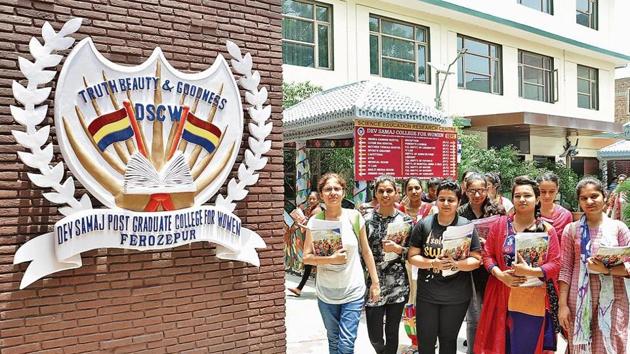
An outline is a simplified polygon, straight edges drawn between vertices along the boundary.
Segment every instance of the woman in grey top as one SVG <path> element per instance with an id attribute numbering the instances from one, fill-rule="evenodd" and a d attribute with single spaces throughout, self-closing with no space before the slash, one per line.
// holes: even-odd
<path id="1" fill-rule="evenodd" d="M 369 291 L 371 301 L 378 301 L 380 296 L 379 280 L 374 262 L 365 231 L 365 221 L 358 211 L 342 208 L 341 203 L 345 193 L 346 182 L 340 175 L 329 173 L 321 177 L 318 183 L 318 190 L 325 204 L 325 210 L 308 220 L 304 249 L 303 263 L 317 266 L 316 287 L 319 308 L 327 333 L 330 354 L 354 354 L 354 344 L 357 334 L 366 288 L 360 258 L 365 262 L 372 282 Z M 336 251 L 331 256 L 318 255 L 314 254 L 313 239 L 313 230 L 317 223 L 326 223 L 326 221 L 333 222 L 341 236 L 342 248 Z"/>
<path id="2" fill-rule="evenodd" d="M 412 222 L 412 218 L 393 207 L 397 194 L 394 177 L 382 176 L 376 179 L 374 189 L 379 208 L 366 215 L 366 227 L 369 245 L 373 254 L 380 283 L 380 301 L 370 301 L 366 298 L 366 316 L 368 333 L 371 343 L 377 354 L 396 354 L 398 346 L 398 338 L 399 326 L 404 308 L 409 295 L 409 283 L 405 266 L 408 238 Z M 369 278 L 366 285 L 371 286 Z M 383 337 L 383 328 L 385 332 L 385 341 Z"/>

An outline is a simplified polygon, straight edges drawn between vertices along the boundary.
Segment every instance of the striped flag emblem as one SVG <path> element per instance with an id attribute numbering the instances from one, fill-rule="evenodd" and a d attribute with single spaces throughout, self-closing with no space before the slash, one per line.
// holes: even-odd
<path id="1" fill-rule="evenodd" d="M 118 110 L 98 117 L 89 125 L 88 129 L 99 149 L 103 152 L 110 145 L 116 142 L 124 141 L 130 138 L 134 135 L 129 119 L 127 117 L 127 113 L 125 107 Z"/>
<path id="2" fill-rule="evenodd" d="M 202 147 L 210 153 L 214 151 L 219 142 L 222 132 L 217 126 L 198 118 L 189 112 L 182 134 L 182 139 L 194 144 L 196 144 Z"/>

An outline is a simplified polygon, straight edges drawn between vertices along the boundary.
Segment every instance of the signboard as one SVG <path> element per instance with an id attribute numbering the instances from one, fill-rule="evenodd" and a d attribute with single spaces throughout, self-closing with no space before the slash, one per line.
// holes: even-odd
<path id="1" fill-rule="evenodd" d="M 356 120 L 354 129 L 355 149 L 355 180 L 372 180 L 379 176 L 384 174 L 399 178 L 416 177 L 426 179 L 433 177 L 443 178 L 448 177 L 457 177 L 457 136 L 455 128 L 409 123 Z"/>
<path id="2" fill-rule="evenodd" d="M 267 158 L 262 156 L 271 148 L 271 141 L 266 139 L 272 129 L 266 89 L 258 89 L 260 74 L 252 71 L 252 59 L 249 53 L 242 55 L 238 45 L 228 41 L 226 46 L 231 58 L 232 69 L 222 55 L 218 55 L 212 66 L 199 73 L 183 73 L 173 67 L 158 47 L 144 63 L 137 66 L 126 66 L 111 62 L 100 53 L 88 36 L 74 47 L 66 59 L 56 84 L 54 107 L 55 133 L 64 162 L 53 163 L 53 146 L 47 143 L 50 129 L 45 120 L 47 106 L 43 105 L 52 88 L 37 86 L 48 84 L 55 76 L 54 68 L 63 57 L 52 52 L 67 50 L 75 41 L 70 35 L 79 29 L 81 19 L 69 20 L 58 33 L 46 22 L 42 29 L 43 45 L 35 37 L 29 43 L 34 62 L 20 57 L 20 69 L 28 81 L 28 86 L 13 82 L 14 97 L 25 107 L 12 106 L 11 111 L 15 121 L 25 127 L 24 131 L 13 131 L 16 141 L 26 149 L 17 153 L 32 172 L 28 174 L 33 184 L 48 190 L 43 197 L 60 206 L 59 210 L 65 216 L 54 225 L 53 231 L 30 240 L 16 251 L 14 263 L 31 262 L 22 278 L 20 289 L 53 272 L 81 267 L 81 253 L 98 248 L 117 248 L 144 251 L 170 248 L 200 241 L 216 243 L 216 257 L 260 265 L 256 249 L 266 247 L 258 233 L 242 227 L 240 218 L 233 214 L 235 202 L 246 197 L 248 187 L 256 183 L 259 176 L 256 172 L 266 166 Z M 245 122 L 241 97 L 245 97 L 250 118 L 248 143 L 237 173 L 227 184 L 227 195 L 216 195 L 215 205 L 207 205 L 227 180 L 239 155 Z M 63 180 L 65 163 L 84 188 L 105 207 L 93 210 L 91 198 L 86 193 L 77 199 L 73 177 Z M 232 70 L 239 74 L 238 84 Z"/>

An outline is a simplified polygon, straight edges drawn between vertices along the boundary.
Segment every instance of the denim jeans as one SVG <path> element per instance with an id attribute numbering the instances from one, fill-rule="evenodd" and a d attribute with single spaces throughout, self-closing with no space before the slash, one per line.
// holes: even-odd
<path id="1" fill-rule="evenodd" d="M 357 335 L 359 322 L 364 301 L 362 297 L 358 300 L 342 304 L 329 304 L 318 299 L 318 306 L 325 328 L 326 328 L 330 354 L 354 354 L 354 345 Z"/>

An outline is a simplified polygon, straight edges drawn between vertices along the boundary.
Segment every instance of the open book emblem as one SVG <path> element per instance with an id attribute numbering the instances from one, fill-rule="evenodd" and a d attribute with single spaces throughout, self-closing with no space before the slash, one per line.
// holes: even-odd
<path id="1" fill-rule="evenodd" d="M 260 171 L 267 163 L 266 153 L 271 150 L 271 106 L 267 105 L 267 87 L 259 88 L 261 74 L 253 70 L 251 53 L 242 53 L 237 44 L 226 40 L 226 48 L 231 58 L 231 68 L 220 54 L 211 67 L 199 73 L 183 73 L 172 67 L 158 47 L 145 62 L 136 66 L 126 66 L 113 63 L 100 54 L 89 37 L 76 44 L 66 59 L 55 86 L 54 111 L 55 130 L 51 130 L 46 119 L 48 109 L 47 102 L 61 57 L 57 54 L 70 48 L 76 41 L 70 36 L 79 29 L 82 19 L 70 19 L 57 33 L 47 21 L 42 28 L 42 42 L 34 36 L 29 43 L 30 58 L 19 57 L 19 65 L 27 84 L 12 82 L 17 105 L 10 108 L 16 122 L 24 128 L 12 132 L 18 144 L 25 149 L 17 154 L 30 169 L 28 176 L 33 184 L 49 191 L 42 196 L 58 207 L 64 217 L 57 221 L 51 231 L 30 239 L 18 248 L 13 259 L 14 264 L 29 262 L 20 283 L 20 289 L 52 273 L 82 267 L 81 253 L 106 248 L 153 251 L 187 245 L 194 242 L 214 243 L 216 258 L 260 264 L 256 249 L 267 247 L 260 235 L 242 225 L 240 218 L 233 213 L 237 202 L 248 196 L 247 188 L 257 183 Z M 247 146 L 235 174 L 227 184 L 225 196 L 218 193 L 232 169 L 241 148 L 244 125 L 241 86 L 249 117 Z M 105 207 L 94 209 L 88 193 L 76 193 L 74 177 Z M 48 143 L 51 131 L 55 133 L 64 161 L 53 161 L 54 153 L 53 143 Z M 64 181 L 65 163 L 72 172 Z M 214 206 L 205 203 L 216 194 Z M 240 76 L 237 85 L 232 70 Z"/>
<path id="2" fill-rule="evenodd" d="M 176 210 L 202 205 L 215 194 L 227 178 L 238 153 L 242 138 L 243 112 L 239 90 L 225 59 L 220 54 L 209 69 L 195 74 L 181 73 L 170 65 L 158 47 L 144 63 L 134 67 L 122 66 L 111 62 L 98 52 L 90 39 L 86 38 L 79 43 L 68 57 L 60 75 L 56 93 L 55 120 L 60 148 L 66 162 L 73 173 L 90 192 L 106 206 L 146 212 Z"/>

